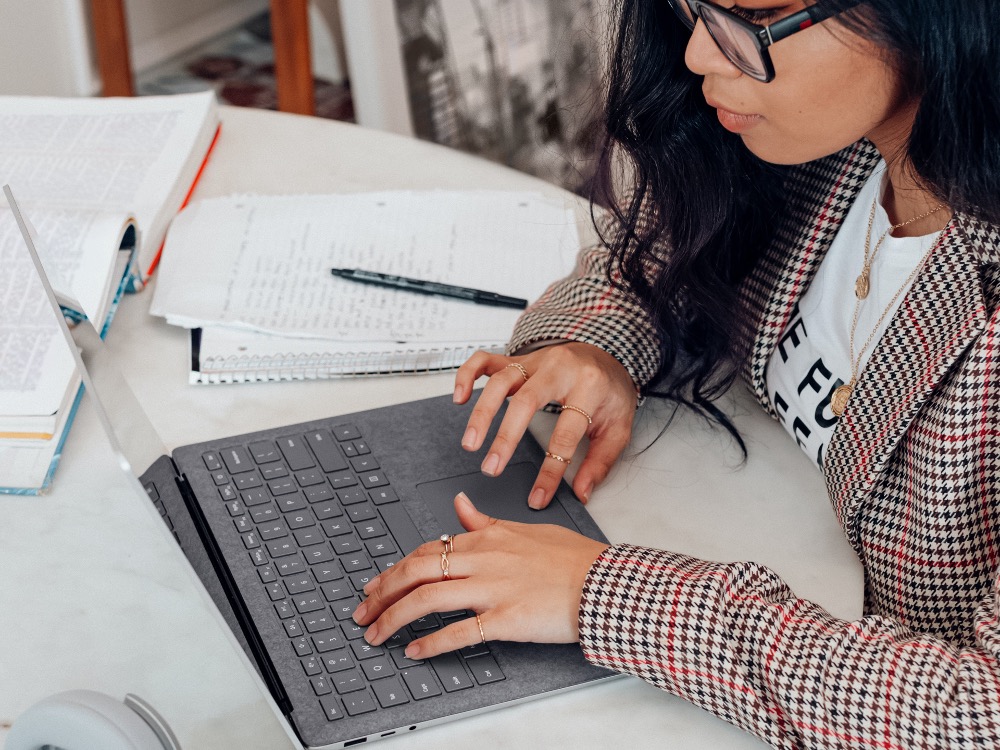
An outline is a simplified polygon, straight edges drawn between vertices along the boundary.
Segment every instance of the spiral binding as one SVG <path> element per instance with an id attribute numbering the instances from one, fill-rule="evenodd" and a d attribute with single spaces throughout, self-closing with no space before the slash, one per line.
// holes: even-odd
<path id="1" fill-rule="evenodd" d="M 220 357 L 207 357 L 201 361 L 199 370 L 190 372 L 190 382 L 200 384 L 223 384 L 327 379 L 341 377 L 428 373 L 456 369 L 476 351 L 484 350 L 496 353 L 502 352 L 502 346 L 461 345 L 453 347 L 439 347 L 407 350 L 401 349 L 379 352 L 341 352 L 330 354 L 309 354 L 247 355 Z"/>

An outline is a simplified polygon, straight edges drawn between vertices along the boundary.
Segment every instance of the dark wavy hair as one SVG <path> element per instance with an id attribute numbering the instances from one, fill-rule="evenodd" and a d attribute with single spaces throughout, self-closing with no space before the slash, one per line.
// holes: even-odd
<path id="1" fill-rule="evenodd" d="M 736 351 L 736 331 L 741 329 L 736 289 L 768 245 L 783 207 L 782 183 L 788 168 L 766 164 L 748 151 L 737 136 L 723 129 L 701 93 L 701 78 L 686 69 L 683 58 L 690 33 L 664 0 L 617 0 L 617 30 L 611 50 L 604 122 L 605 134 L 591 200 L 612 210 L 618 220 L 617 231 L 602 238 L 610 248 L 609 280 L 618 274 L 637 299 L 652 313 L 663 342 L 659 367 L 645 394 L 683 404 L 726 427 L 746 454 L 744 444 L 731 422 L 712 402 L 732 384 L 743 352 Z M 847 0 L 818 0 L 841 14 L 825 23 L 840 24 L 885 50 L 888 61 L 900 72 L 905 90 L 921 100 L 907 148 L 910 164 L 921 182 L 953 209 L 1000 223 L 1000 80 L 996 66 L 1000 56 L 1000 38 L 988 14 L 990 0 L 865 0 L 860 6 Z M 625 172 L 630 189 L 621 196 L 614 190 Z"/>

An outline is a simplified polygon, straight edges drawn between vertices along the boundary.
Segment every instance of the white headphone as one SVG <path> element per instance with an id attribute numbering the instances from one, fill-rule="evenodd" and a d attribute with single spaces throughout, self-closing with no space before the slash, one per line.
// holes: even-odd
<path id="1" fill-rule="evenodd" d="M 181 750 L 177 738 L 163 719 L 150 705 L 137 696 L 128 693 L 122 702 L 100 692 L 85 690 L 74 690 L 53 695 L 35 704 L 18 717 L 7 735 L 5 750 L 42 750 L 46 748 L 58 748 L 62 750 Z"/>

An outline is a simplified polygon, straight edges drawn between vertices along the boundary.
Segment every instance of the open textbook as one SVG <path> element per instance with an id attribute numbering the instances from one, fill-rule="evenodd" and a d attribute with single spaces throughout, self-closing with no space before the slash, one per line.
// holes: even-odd
<path id="1" fill-rule="evenodd" d="M 573 208 L 534 193 L 497 191 L 394 191 L 335 195 L 281 196 L 239 196 L 196 202 L 177 217 L 168 236 L 151 311 L 176 325 L 199 330 L 193 334 L 191 382 L 232 382 L 419 371 L 455 368 L 477 348 L 500 349 L 507 339 L 520 311 L 364 285 L 331 276 L 330 267 L 351 267 L 464 286 L 527 299 L 536 299 L 549 283 L 572 269 L 579 243 Z"/>
<path id="2" fill-rule="evenodd" d="M 123 290 L 140 288 L 143 280 L 154 268 L 168 223 L 190 193 L 219 129 L 214 94 L 128 99 L 62 99 L 39 97 L 0 97 L 0 182 L 10 183 L 57 299 L 70 319 L 88 318 L 105 335 Z M 37 492 L 50 482 L 79 395 L 80 379 L 61 340 L 11 208 L 0 200 L 0 334 L 0 492 Z"/>

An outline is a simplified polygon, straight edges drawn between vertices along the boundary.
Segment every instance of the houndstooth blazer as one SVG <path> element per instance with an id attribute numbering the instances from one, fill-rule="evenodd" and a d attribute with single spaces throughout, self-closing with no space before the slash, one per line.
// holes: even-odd
<path id="1" fill-rule="evenodd" d="M 856 622 L 839 621 L 811 602 L 800 599 L 771 571 L 754 563 L 719 564 L 672 553 L 626 545 L 613 546 L 593 564 L 586 583 L 579 618 L 581 643 L 587 658 L 600 665 L 639 676 L 714 713 L 779 748 L 1000 748 L 1000 409 L 1000 234 L 997 227 L 959 213 L 952 219 L 870 359 L 831 440 L 823 467 L 830 501 L 866 572 L 865 616 Z M 749 352 L 742 372 L 763 408 L 774 415 L 765 387 L 765 368 L 797 301 L 809 284 L 845 215 L 879 158 L 865 141 L 833 156 L 795 169 L 788 182 L 789 212 L 769 250 L 740 290 L 751 323 L 742 333 Z M 603 281 L 605 253 L 597 248 L 583 253 L 576 275 L 554 285 L 522 318 L 509 347 L 512 352 L 532 341 L 564 338 L 598 344 L 619 358 L 640 385 L 650 378 L 657 362 L 655 335 L 643 312 Z"/>

